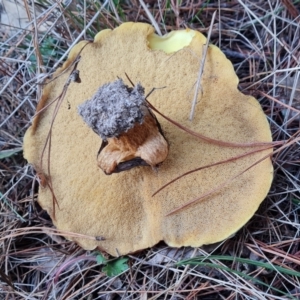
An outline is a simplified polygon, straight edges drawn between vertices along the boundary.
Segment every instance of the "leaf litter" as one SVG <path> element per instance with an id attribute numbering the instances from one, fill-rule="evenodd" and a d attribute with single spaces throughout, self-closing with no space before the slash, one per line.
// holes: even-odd
<path id="1" fill-rule="evenodd" d="M 152 3 L 142 9 L 136 4 L 106 3 L 98 23 L 90 24 L 88 30 L 96 32 L 102 27 L 114 28 L 122 15 L 133 21 L 147 20 L 146 8 L 163 32 L 184 26 L 184 19 L 191 27 L 207 34 L 213 10 L 219 9 L 215 20 L 222 31 L 213 30 L 211 40 L 225 51 L 230 49 L 228 56 L 233 63 L 240 79 L 240 90 L 258 97 L 270 121 L 274 141 L 289 141 L 279 147 L 273 158 L 275 176 L 272 188 L 267 198 L 251 221 L 233 237 L 207 251 L 203 248 L 197 249 L 194 255 L 206 257 L 208 272 L 199 271 L 193 266 L 181 267 L 173 265 L 173 261 L 149 263 L 150 259 L 166 247 L 162 244 L 130 256 L 128 263 L 129 268 L 117 277 L 127 288 L 117 293 L 110 288 L 111 281 L 96 264 L 83 259 L 78 270 L 61 276 L 55 284 L 48 285 L 50 265 L 42 271 L 36 268 L 36 262 L 30 262 L 31 258 L 40 255 L 50 257 L 50 252 L 41 253 L 39 249 L 52 249 L 57 254 L 64 253 L 63 260 L 68 261 L 87 255 L 78 246 L 68 241 L 58 244 L 41 230 L 30 230 L 30 223 L 41 229 L 52 227 L 49 218 L 35 203 L 37 188 L 34 176 L 18 152 L 0 160 L 1 220 L 1 257 L 0 290 L 4 295 L 18 299 L 30 298 L 43 299 L 70 299 L 90 295 L 95 298 L 116 296 L 131 299 L 146 295 L 148 300 L 164 296 L 191 299 L 197 296 L 207 300 L 214 295 L 234 298 L 237 294 L 244 299 L 266 298 L 281 299 L 283 292 L 290 300 L 299 297 L 299 284 L 297 278 L 299 246 L 299 207 L 292 204 L 300 200 L 299 139 L 299 109 L 297 95 L 299 87 L 292 79 L 299 70 L 298 40 L 292 37 L 297 36 L 297 26 L 299 19 L 295 13 L 300 7 L 285 0 L 275 9 L 265 2 L 259 7 L 249 1 L 227 2 L 210 1 L 199 4 L 174 3 L 168 8 L 162 4 Z M 31 55 L 27 55 L 26 48 L 16 48 L 14 52 L 10 51 L 15 39 L 21 44 L 26 45 L 24 30 L 18 29 L 13 35 L 13 39 L 1 44 L 1 55 L 15 59 L 22 57 L 23 64 L 6 61 L 6 68 L 2 61 L 0 67 L 2 80 L 7 79 L 8 73 L 12 74 L 10 81 L 6 81 L 3 105 L 0 109 L 1 118 L 0 151 L 13 148 L 22 143 L 22 136 L 34 111 L 37 97 L 32 86 L 34 81 L 26 82 L 35 76 L 26 63 Z M 59 19 L 60 25 L 52 28 L 52 33 L 61 40 L 58 49 L 65 43 L 66 37 L 70 42 L 81 33 L 82 27 L 98 8 L 96 3 L 89 3 L 89 8 L 83 18 L 79 13 L 84 7 L 55 7 L 66 16 L 79 16 L 69 19 Z M 238 261 L 224 261 L 229 253 L 233 257 L 249 259 L 254 257 L 243 249 L 245 244 L 271 266 L 279 266 L 292 271 L 294 275 L 283 270 L 266 274 L 255 268 L 249 277 L 242 277 L 237 271 Z M 283 84 L 278 82 L 278 76 L 267 63 L 253 58 L 262 53 L 278 68 L 287 73 L 287 91 L 283 94 Z M 43 65 L 50 73 L 56 61 L 50 59 Z M 278 30 L 268 29 L 268 22 L 277 22 Z M 26 95 L 26 101 L 20 102 L 20 95 Z M 17 214 L 21 215 L 25 222 L 20 222 Z M 266 282 L 267 286 L 250 279 Z M 122 269 L 127 262 L 117 264 Z M 53 15 L 42 15 L 45 20 Z M 296 261 L 285 259 L 294 256 Z M 178 253 L 190 248 L 181 248 Z M 175 261 L 179 260 L 177 256 L 173 256 Z M 210 257 L 217 254 L 222 257 Z M 4 198 L 10 205 L 5 205 Z M 41 42 L 44 36 L 40 33 Z M 273 50 L 277 55 L 272 57 Z M 4 38 L 6 33 L 1 33 Z"/>

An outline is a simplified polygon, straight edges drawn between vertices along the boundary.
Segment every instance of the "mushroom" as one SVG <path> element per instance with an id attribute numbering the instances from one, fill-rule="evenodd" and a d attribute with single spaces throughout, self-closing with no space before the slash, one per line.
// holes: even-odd
<path id="1" fill-rule="evenodd" d="M 147 100 L 160 112 L 193 131 L 216 140 L 236 144 L 271 142 L 271 132 L 266 118 L 258 101 L 250 96 L 244 95 L 237 90 L 238 79 L 231 64 L 218 47 L 210 45 L 208 49 L 193 121 L 189 121 L 189 114 L 199 67 L 206 38 L 197 31 L 187 29 L 172 32 L 162 37 L 156 36 L 151 25 L 139 23 L 125 23 L 113 30 L 103 30 L 95 38 L 93 43 L 82 42 L 74 47 L 62 68 L 58 69 L 53 80 L 45 88 L 34 119 L 24 138 L 24 156 L 36 169 L 47 184 L 40 186 L 38 200 L 41 206 L 48 212 L 57 228 L 65 233 L 66 238 L 77 242 L 85 249 L 102 249 L 114 256 L 125 254 L 152 246 L 162 240 L 171 246 L 199 246 L 220 241 L 232 235 L 251 218 L 268 192 L 272 181 L 273 169 L 270 158 L 273 149 L 260 146 L 236 147 L 198 139 L 173 125 L 156 113 L 157 122 L 152 118 L 154 136 L 160 141 L 164 154 L 154 162 L 146 160 L 148 165 L 154 166 L 164 160 L 155 173 L 149 166 L 137 167 L 108 176 L 98 166 L 106 170 L 103 148 L 97 161 L 96 155 L 101 144 L 101 137 L 89 127 L 78 113 L 78 109 L 104 85 L 113 83 L 120 77 L 126 86 L 131 86 L 125 74 L 134 82 L 139 82 L 145 88 L 146 94 L 154 88 L 165 87 L 154 91 Z M 108 164 L 108 174 L 121 163 L 142 156 L 138 145 L 131 153 Z M 192 169 L 207 165 L 212 166 L 190 174 L 168 186 L 153 197 L 154 192 L 177 176 Z M 81 82 L 71 82 L 66 86 L 76 60 Z M 168 213 L 202 195 L 206 196 L 173 214 Z M 65 93 L 58 111 L 55 103 L 65 88 Z M 45 147 L 51 127 L 51 147 Z M 101 240 L 87 238 L 81 235 L 96 237 L 101 236 Z M 77 236 L 67 235 L 66 231 L 81 234 Z M 58 204 L 53 205 L 53 192 Z M 227 161 L 226 163 L 214 165 L 217 161 Z M 142 125 L 139 120 L 134 125 Z M 152 116 L 153 111 L 146 107 Z M 237 155 L 241 158 L 233 160 Z"/>

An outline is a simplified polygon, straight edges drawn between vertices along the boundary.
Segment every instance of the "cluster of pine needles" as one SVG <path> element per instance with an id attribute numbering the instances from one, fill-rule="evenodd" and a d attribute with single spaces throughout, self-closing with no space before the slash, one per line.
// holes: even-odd
<path id="1" fill-rule="evenodd" d="M 250 1 L 246 0 L 212 1 L 143 0 L 125 1 L 117 0 L 95 1 L 88 0 L 70 1 L 39 0 L 35 1 L 19 0 L 15 1 L 3 0 L 1 8 L 0 43 L 0 257 L 0 299 L 191 299 L 300 299 L 300 144 L 299 140 L 300 110 L 300 0 L 286 0 Z M 171 248 L 162 243 L 136 254 L 114 260 L 97 253 L 85 251 L 74 243 L 66 240 L 57 234 L 49 217 L 37 204 L 38 185 L 33 169 L 24 159 L 22 153 L 22 142 L 25 131 L 30 126 L 44 82 L 65 59 L 72 46 L 82 39 L 92 40 L 97 32 L 106 28 L 112 29 L 127 21 L 150 23 L 163 34 L 176 29 L 191 28 L 207 35 L 211 28 L 210 42 L 221 48 L 233 65 L 240 80 L 239 88 L 243 93 L 252 95 L 260 101 L 270 124 L 274 141 L 288 141 L 273 157 L 274 179 L 270 192 L 252 219 L 232 237 L 218 244 L 196 248 Z M 215 19 L 212 27 L 210 22 L 215 11 Z"/>

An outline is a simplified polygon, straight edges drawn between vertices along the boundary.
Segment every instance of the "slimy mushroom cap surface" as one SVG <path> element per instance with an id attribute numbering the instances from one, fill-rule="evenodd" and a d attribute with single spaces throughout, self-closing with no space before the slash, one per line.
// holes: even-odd
<path id="1" fill-rule="evenodd" d="M 70 74 L 72 63 L 80 52 L 81 57 L 77 67 L 80 73 L 81 83 L 71 82 L 52 126 L 49 175 L 47 147 L 41 163 L 41 157 L 53 117 L 56 104 L 52 104 L 35 118 L 24 139 L 24 156 L 47 180 L 51 175 L 51 185 L 58 203 L 55 210 L 55 219 L 53 208 L 53 195 L 48 186 L 40 186 L 38 201 L 53 219 L 54 223 L 59 230 L 81 234 L 93 237 L 102 236 L 106 240 L 98 241 L 82 237 L 66 236 L 86 249 L 102 249 L 115 256 L 129 253 L 152 246 L 162 240 L 171 246 L 199 246 L 223 240 L 241 228 L 253 215 L 268 192 L 272 181 L 273 170 L 270 158 L 262 161 L 212 194 L 173 215 L 166 216 L 169 212 L 210 191 L 241 172 L 272 152 L 270 149 L 258 152 L 240 159 L 199 171 L 184 177 L 152 197 L 153 192 L 179 175 L 193 169 L 237 156 L 256 149 L 221 146 L 198 139 L 181 130 L 156 114 L 169 145 L 169 154 L 156 173 L 149 167 L 140 167 L 108 176 L 98 168 L 96 156 L 101 144 L 101 138 L 86 125 L 78 113 L 78 106 L 91 98 L 100 87 L 119 78 L 129 85 L 125 72 L 135 84 L 140 83 L 145 89 L 146 94 L 153 88 L 166 87 L 154 91 L 148 99 L 159 111 L 181 124 L 201 134 L 217 140 L 239 143 L 271 142 L 271 135 L 269 125 L 258 101 L 252 97 L 244 95 L 237 89 L 238 79 L 231 64 L 217 46 L 209 45 L 193 122 L 188 120 L 203 49 L 207 39 L 199 32 L 188 30 L 173 32 L 162 38 L 156 36 L 151 25 L 139 23 L 126 23 L 113 30 L 104 30 L 97 35 L 93 43 L 81 42 L 70 53 L 68 61 L 55 74 L 56 79 L 45 87 L 38 110 L 52 102 L 60 95 Z M 181 48 L 178 44 L 180 40 L 184 41 Z"/>

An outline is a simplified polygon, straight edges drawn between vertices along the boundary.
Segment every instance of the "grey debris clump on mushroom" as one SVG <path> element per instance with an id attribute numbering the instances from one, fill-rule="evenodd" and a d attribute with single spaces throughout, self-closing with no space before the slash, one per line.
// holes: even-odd
<path id="1" fill-rule="evenodd" d="M 78 106 L 78 111 L 80 115 L 88 125 L 90 127 L 105 141 L 109 138 L 116 137 L 132 128 L 137 123 L 142 123 L 144 119 L 145 111 L 146 110 L 141 107 L 146 105 L 144 94 L 144 88 L 138 83 L 133 89 L 125 85 L 122 79 L 119 79 L 113 82 L 105 84 L 97 90 L 97 91 L 91 99 Z"/>

